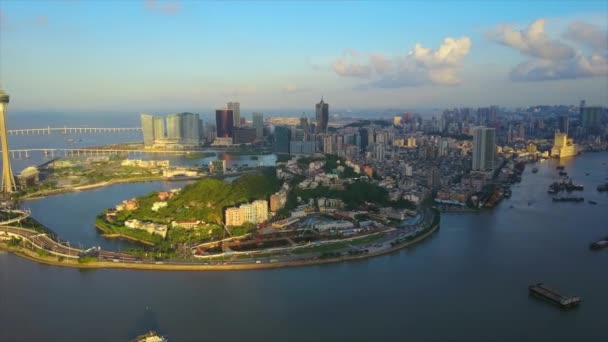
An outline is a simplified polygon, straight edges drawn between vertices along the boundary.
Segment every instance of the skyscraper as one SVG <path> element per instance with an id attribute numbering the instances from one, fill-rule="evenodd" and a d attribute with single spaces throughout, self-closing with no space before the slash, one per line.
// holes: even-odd
<path id="1" fill-rule="evenodd" d="M 277 153 L 288 154 L 290 153 L 290 149 L 291 133 L 289 127 L 281 126 L 276 126 L 274 131 L 275 141 L 275 150 Z"/>
<path id="2" fill-rule="evenodd" d="M 232 133 L 234 126 L 234 114 L 232 110 L 222 109 L 218 109 L 216 112 L 216 130 L 218 138 L 232 138 Z"/>
<path id="3" fill-rule="evenodd" d="M 603 108 L 601 107 L 582 107 L 581 112 L 581 123 L 584 128 L 589 129 L 599 129 L 600 122 L 601 120 L 601 116 Z"/>
<path id="4" fill-rule="evenodd" d="M 262 113 L 253 113 L 252 116 L 252 123 L 253 127 L 256 129 L 256 137 L 260 138 L 263 137 L 264 122 L 264 118 Z"/>
<path id="5" fill-rule="evenodd" d="M 241 125 L 240 107 L 240 103 L 238 102 L 228 102 L 227 105 L 227 109 L 233 111 L 233 127 L 240 127 Z"/>
<path id="6" fill-rule="evenodd" d="M 329 117 L 328 111 L 329 106 L 328 104 L 324 102 L 323 98 L 322 97 L 320 103 L 316 104 L 316 133 L 323 133 L 327 132 L 328 123 Z"/>
<path id="7" fill-rule="evenodd" d="M 567 135 L 568 135 L 569 127 L 569 118 L 567 115 L 563 115 L 558 117 L 558 127 L 559 131 Z"/>
<path id="8" fill-rule="evenodd" d="M 199 130 L 200 124 L 199 114 L 189 113 L 185 113 L 180 113 L 180 129 L 181 143 L 188 145 L 199 145 L 200 134 Z"/>
<path id="9" fill-rule="evenodd" d="M 160 117 L 154 117 L 154 122 L 153 120 L 154 126 L 154 139 L 164 139 L 166 138 L 165 119 L 166 118 Z"/>
<path id="10" fill-rule="evenodd" d="M 144 146 L 149 147 L 153 145 L 155 137 L 154 130 L 154 116 L 147 114 L 140 114 L 142 133 L 143 136 Z"/>
<path id="11" fill-rule="evenodd" d="M 473 157 L 472 170 L 477 171 L 493 171 L 495 167 L 496 149 L 496 129 L 481 126 L 473 128 Z"/>
<path id="12" fill-rule="evenodd" d="M 181 118 L 180 114 L 171 114 L 167 116 L 167 138 L 171 140 L 174 140 L 178 142 L 181 141 L 182 136 L 181 135 Z"/>
<path id="13" fill-rule="evenodd" d="M 9 193 L 16 191 L 16 185 L 14 176 L 12 170 L 9 151 L 6 124 L 6 116 L 9 99 L 9 95 L 7 94 L 0 88 L 0 139 L 2 151 L 2 192 Z"/>

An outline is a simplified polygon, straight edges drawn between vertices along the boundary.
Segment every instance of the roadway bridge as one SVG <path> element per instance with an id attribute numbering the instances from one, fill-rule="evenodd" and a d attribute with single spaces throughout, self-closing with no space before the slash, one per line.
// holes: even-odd
<path id="1" fill-rule="evenodd" d="M 42 233 L 29 229 L 11 226 L 0 226 L 0 239 L 5 238 L 17 237 L 29 243 L 34 247 L 45 251 L 51 254 L 68 258 L 77 259 L 84 251 L 81 249 L 74 248 L 60 243 L 48 236 L 48 234 Z"/>
<path id="2" fill-rule="evenodd" d="M 138 154 L 175 155 L 204 152 L 200 150 L 166 150 L 144 149 L 107 149 L 85 148 L 32 148 L 30 149 L 12 149 L 8 151 L 13 159 L 25 159 L 29 158 L 31 153 L 36 152 L 40 152 L 46 157 L 54 158 L 58 156 L 68 157 L 81 156 L 98 156 L 118 154 Z"/>
<path id="3" fill-rule="evenodd" d="M 49 127 L 43 128 L 37 128 L 15 129 L 7 130 L 7 135 L 49 135 L 53 133 L 64 134 L 64 135 L 71 134 L 101 133 L 135 132 L 141 132 L 141 127 Z"/>
<path id="4" fill-rule="evenodd" d="M 29 210 L 20 210 L 14 209 L 16 210 L 3 210 L 3 212 L 11 213 L 15 213 L 19 215 L 18 216 L 7 220 L 5 221 L 0 222 L 0 225 L 9 225 L 16 222 L 20 222 L 20 221 L 25 219 L 31 215 L 31 211 Z"/>

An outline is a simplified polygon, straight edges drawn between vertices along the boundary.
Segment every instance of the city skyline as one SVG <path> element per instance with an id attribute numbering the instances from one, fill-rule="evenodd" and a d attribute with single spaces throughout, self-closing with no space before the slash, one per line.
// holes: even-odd
<path id="1" fill-rule="evenodd" d="M 228 101 L 246 103 L 247 110 L 305 108 L 321 96 L 330 99 L 333 107 L 342 109 L 442 107 L 495 105 L 513 107 L 541 104 L 575 104 L 584 98 L 591 105 L 606 105 L 608 63 L 606 57 L 606 9 L 602 2 L 514 3 L 442 3 L 442 11 L 437 11 L 437 5 L 410 2 L 377 4 L 324 2 L 322 14 L 318 14 L 318 3 L 277 4 L 255 3 L 226 4 L 179 1 L 147 1 L 122 3 L 42 2 L 33 7 L 16 1 L 4 1 L 0 7 L 0 77 L 4 87 L 13 95 L 12 111 L 104 111 L 169 112 L 215 108 Z M 313 15 L 317 18 L 317 25 L 299 24 L 296 15 Z M 231 28 L 219 29 L 219 23 L 234 15 L 237 19 Z M 366 21 L 383 17 L 382 23 L 370 26 Z M 335 18 L 340 18 L 340 26 L 335 26 Z"/>

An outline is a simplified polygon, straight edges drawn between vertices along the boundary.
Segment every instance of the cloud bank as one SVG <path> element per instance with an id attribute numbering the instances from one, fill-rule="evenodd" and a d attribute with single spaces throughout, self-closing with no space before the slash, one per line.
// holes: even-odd
<path id="1" fill-rule="evenodd" d="M 363 62 L 357 50 L 346 50 L 342 57 L 332 63 L 333 70 L 340 76 L 369 79 L 368 83 L 358 86 L 359 89 L 376 88 L 395 88 L 425 85 L 456 85 L 460 83 L 458 75 L 463 65 L 464 60 L 469 53 L 472 45 L 471 40 L 467 37 L 456 38 L 447 37 L 439 47 L 435 49 L 425 47 L 418 43 L 407 55 L 402 56 L 390 57 L 380 53 L 372 53 Z"/>
<path id="2" fill-rule="evenodd" d="M 545 30 L 546 19 L 537 19 L 529 25 L 527 29 L 519 31 L 515 30 L 512 25 L 499 24 L 494 31 L 488 33 L 488 37 L 495 42 L 513 49 L 532 58 L 515 66 L 510 73 L 510 78 L 515 81 L 537 81 L 584 78 L 608 75 L 608 34 L 596 26 L 580 21 L 572 22 L 562 36 L 572 44 L 567 44 L 560 40 L 553 40 L 549 38 Z"/>

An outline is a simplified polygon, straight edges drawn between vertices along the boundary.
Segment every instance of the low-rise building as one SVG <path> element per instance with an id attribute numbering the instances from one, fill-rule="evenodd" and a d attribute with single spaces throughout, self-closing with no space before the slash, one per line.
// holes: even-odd
<path id="1" fill-rule="evenodd" d="M 134 219 L 125 221 L 125 227 L 133 229 L 137 229 L 146 231 L 151 234 L 155 234 L 160 236 L 166 238 L 168 228 L 167 225 L 150 222 L 145 222 Z"/>
<path id="2" fill-rule="evenodd" d="M 167 202 L 163 201 L 157 201 L 159 202 L 154 202 L 151 208 L 151 210 L 156 212 L 157 211 L 162 208 L 167 207 Z"/>

